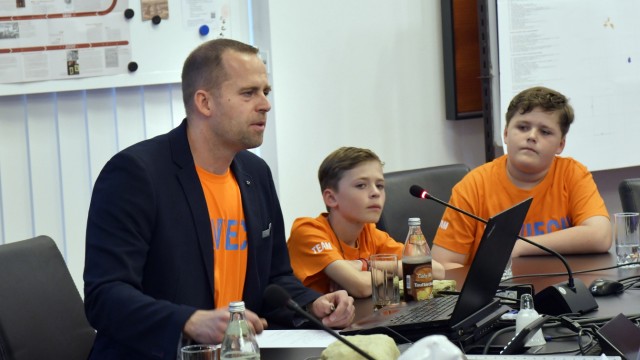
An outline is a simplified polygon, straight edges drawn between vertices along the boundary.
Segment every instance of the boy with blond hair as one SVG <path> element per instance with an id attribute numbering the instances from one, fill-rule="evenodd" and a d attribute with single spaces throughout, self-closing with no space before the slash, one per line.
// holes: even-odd
<path id="1" fill-rule="evenodd" d="M 288 243 L 289 252 L 294 273 L 306 286 L 322 293 L 344 288 L 352 296 L 361 298 L 371 296 L 372 289 L 368 261 L 369 256 L 380 253 L 402 255 L 403 245 L 375 226 L 381 215 L 385 200 L 383 164 L 377 155 L 370 150 L 352 147 L 342 147 L 331 153 L 322 163 L 318 172 L 318 176 L 327 213 L 323 213 L 315 218 L 299 218 L 295 220 Z M 434 264 L 434 275 L 441 278 L 442 268 Z M 399 261 L 399 273 L 402 268 Z"/>

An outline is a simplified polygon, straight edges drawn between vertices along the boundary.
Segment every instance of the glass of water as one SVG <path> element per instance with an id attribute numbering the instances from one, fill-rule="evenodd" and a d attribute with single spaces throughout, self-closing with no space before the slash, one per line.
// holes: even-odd
<path id="1" fill-rule="evenodd" d="M 181 348 L 181 360 L 218 360 L 219 358 L 217 347 L 213 345 L 190 345 Z"/>
<path id="2" fill-rule="evenodd" d="M 640 213 L 628 212 L 614 213 L 613 238 L 615 242 L 617 259 L 617 264 L 622 265 L 626 264 L 626 267 L 635 267 L 640 266 L 639 260 L 640 234 Z"/>
<path id="3" fill-rule="evenodd" d="M 512 268 L 512 262 L 511 255 L 508 260 L 507 264 L 505 268 L 502 276 L 501 281 L 504 281 L 513 277 Z"/>

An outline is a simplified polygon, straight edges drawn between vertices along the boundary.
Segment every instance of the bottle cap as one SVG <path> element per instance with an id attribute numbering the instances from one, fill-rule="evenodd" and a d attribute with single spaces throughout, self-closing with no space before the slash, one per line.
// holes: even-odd
<path id="1" fill-rule="evenodd" d="M 529 324 L 540 316 L 537 312 L 534 307 L 533 298 L 531 294 L 523 294 L 521 297 L 521 301 L 520 310 L 516 317 L 516 334 L 520 332 Z M 546 341 L 543 334 L 542 329 L 538 329 L 528 340 L 525 345 L 526 347 L 538 346 L 546 344 Z"/>
<path id="2" fill-rule="evenodd" d="M 529 294 L 523 294 L 521 297 L 520 311 L 521 310 L 533 309 L 535 310 L 533 302 L 533 297 Z"/>
<path id="3" fill-rule="evenodd" d="M 409 226 L 421 225 L 421 219 L 417 217 L 411 217 L 413 218 L 409 218 L 408 221 Z"/>
<path id="4" fill-rule="evenodd" d="M 243 301 L 237 301 L 235 302 L 231 302 L 229 305 L 229 311 L 232 312 L 241 312 L 245 311 L 245 305 Z"/>

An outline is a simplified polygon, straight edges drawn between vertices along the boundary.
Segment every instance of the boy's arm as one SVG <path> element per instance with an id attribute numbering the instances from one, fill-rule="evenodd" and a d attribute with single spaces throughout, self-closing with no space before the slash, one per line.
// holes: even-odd
<path id="1" fill-rule="evenodd" d="M 467 260 L 468 254 L 461 254 L 444 248 L 435 244 L 434 244 L 432 248 L 432 256 L 436 264 L 441 267 L 447 270 L 464 266 Z M 436 269 L 434 264 L 434 273 Z"/>
<path id="2" fill-rule="evenodd" d="M 528 239 L 550 248 L 562 254 L 602 253 L 609 251 L 612 242 L 611 231 L 612 233 L 611 224 L 608 218 L 604 216 L 594 216 L 587 219 L 580 224 L 566 229 L 546 234 L 530 237 Z M 512 253 L 513 257 L 529 255 L 545 255 L 547 253 L 540 249 L 523 241 L 519 240 L 516 244 Z"/>
<path id="3" fill-rule="evenodd" d="M 371 296 L 372 292 L 371 277 L 371 273 L 368 271 L 362 271 L 362 262 L 359 260 L 337 260 L 326 266 L 324 270 L 325 274 L 332 280 L 337 283 L 353 297 L 360 298 Z"/>

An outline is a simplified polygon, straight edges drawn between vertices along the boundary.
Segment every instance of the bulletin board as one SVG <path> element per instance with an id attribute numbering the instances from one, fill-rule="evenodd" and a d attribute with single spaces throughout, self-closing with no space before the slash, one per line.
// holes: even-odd
<path id="1" fill-rule="evenodd" d="M 2 66 L 24 59 L 10 54 L 17 33 L 24 37 L 42 30 L 42 42 L 48 42 L 46 46 L 35 45 L 25 61 L 34 63 L 53 62 L 55 51 L 71 47 L 69 37 L 80 34 L 89 40 L 76 41 L 76 45 L 82 57 L 82 45 L 99 43 L 107 49 L 109 44 L 99 41 L 116 32 L 129 31 L 118 36 L 118 54 L 111 56 L 112 62 L 117 64 L 116 69 L 112 65 L 109 73 L 96 71 L 97 76 L 86 76 L 88 70 L 87 59 L 79 59 L 79 72 L 87 77 L 73 76 L 73 53 L 65 50 L 64 60 L 69 77 L 37 81 L 0 82 L 0 96 L 9 95 L 160 84 L 180 82 L 180 75 L 184 60 L 189 53 L 202 42 L 220 37 L 231 38 L 246 42 L 250 42 L 251 18 L 250 1 L 246 0 L 93 0 L 74 1 L 60 0 L 55 1 L 57 8 L 44 8 L 46 2 L 23 0 L 0 3 L 0 75 L 2 75 Z M 21 8 L 4 9 L 4 7 L 22 4 Z M 103 54 L 95 46 L 94 53 Z M 22 21 L 31 17 L 39 20 Z M 10 74 L 5 72 L 3 78 L 8 78 Z M 66 5 L 68 9 L 59 10 Z M 82 18 L 80 25 L 77 18 Z"/>
<path id="2" fill-rule="evenodd" d="M 640 23 L 637 18 L 640 13 L 640 2 L 633 0 L 604 1 L 596 0 L 496 0 L 497 47 L 491 51 L 495 57 L 494 64 L 499 63 L 499 76 L 495 77 L 495 85 L 499 87 L 500 129 L 504 128 L 504 115 L 510 99 L 521 90 L 533 86 L 546 86 L 559 91 L 568 97 L 575 111 L 575 120 L 567 136 L 566 147 L 561 155 L 573 157 L 586 165 L 591 171 L 630 167 L 640 165 L 638 138 L 640 131 L 640 62 Z"/>

